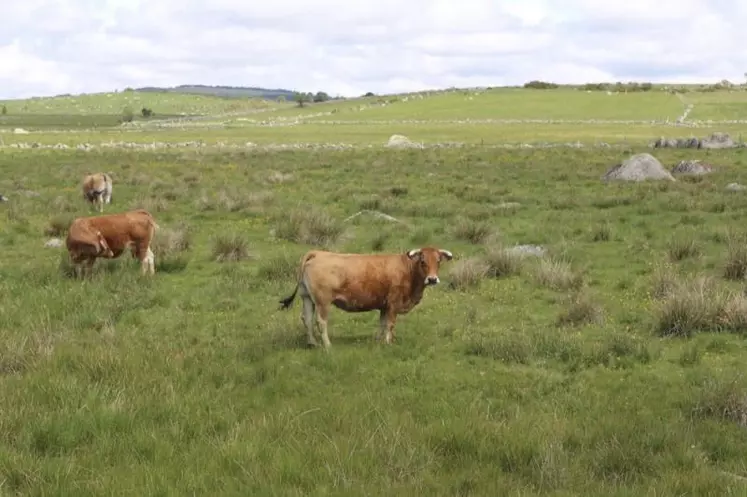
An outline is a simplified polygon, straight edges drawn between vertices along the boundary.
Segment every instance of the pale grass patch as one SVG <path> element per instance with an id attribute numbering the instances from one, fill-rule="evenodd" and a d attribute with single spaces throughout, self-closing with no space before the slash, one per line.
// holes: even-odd
<path id="1" fill-rule="evenodd" d="M 44 230 L 44 234 L 48 236 L 60 237 L 66 234 L 74 218 L 71 214 L 58 214 L 51 218 Z"/>
<path id="2" fill-rule="evenodd" d="M 560 313 L 555 323 L 560 326 L 578 326 L 590 324 L 600 325 L 604 323 L 604 311 L 602 305 L 591 295 L 588 292 L 580 291 L 571 296 L 566 308 Z"/>
<path id="3" fill-rule="evenodd" d="M 303 208 L 297 208 L 287 213 L 287 215 L 277 216 L 275 224 L 275 236 L 292 242 L 327 247 L 338 241 L 345 231 L 345 226 L 341 221 L 333 217 L 325 211 L 314 208 L 307 209 Z"/>
<path id="4" fill-rule="evenodd" d="M 486 252 L 483 259 L 488 266 L 488 276 L 496 278 L 507 277 L 519 274 L 522 272 L 525 261 L 524 255 L 516 251 L 509 250 L 502 246 L 491 246 Z"/>
<path id="5" fill-rule="evenodd" d="M 151 213 L 156 212 L 164 212 L 169 209 L 170 205 L 168 201 L 164 198 L 159 196 L 142 196 L 130 203 L 130 210 L 144 209 Z"/>
<path id="6" fill-rule="evenodd" d="M 477 286 L 484 279 L 488 276 L 491 267 L 479 257 L 468 257 L 470 258 L 461 259 L 455 262 L 449 270 L 448 275 L 450 288 L 460 290 L 465 290 Z"/>
<path id="7" fill-rule="evenodd" d="M 700 276 L 693 279 L 683 280 L 678 280 L 674 288 L 665 298 L 658 309 L 655 322 L 655 331 L 662 336 L 690 336 L 701 331 L 718 330 L 719 320 L 724 300 L 724 292 L 717 287 L 713 278 L 706 276 Z"/>
<path id="8" fill-rule="evenodd" d="M 720 312 L 718 319 L 718 323 L 723 330 L 738 333 L 743 333 L 747 332 L 747 296 L 743 293 L 734 293 L 726 299 Z"/>
<path id="9" fill-rule="evenodd" d="M 655 299 L 660 299 L 668 297 L 676 289 L 678 282 L 678 277 L 675 270 L 671 264 L 658 264 L 654 269 L 651 278 L 651 297 Z"/>
<path id="10" fill-rule="evenodd" d="M 539 264 L 535 267 L 534 276 L 535 281 L 539 284 L 554 290 L 576 290 L 581 288 L 584 282 L 582 274 L 572 268 L 571 264 L 565 261 L 549 259 L 540 259 Z"/>
<path id="11" fill-rule="evenodd" d="M 731 233 L 727 233 L 727 251 L 726 260 L 724 265 L 723 274 L 726 279 L 733 280 L 744 280 L 747 275 L 747 238 L 743 235 L 738 235 Z"/>
<path id="12" fill-rule="evenodd" d="M 453 236 L 457 239 L 466 241 L 473 244 L 480 244 L 492 239 L 497 235 L 497 232 L 489 222 L 485 221 L 478 221 L 463 217 L 460 217 L 456 219 L 451 228 Z"/>
<path id="13" fill-rule="evenodd" d="M 221 262 L 236 262 L 254 258 L 255 257 L 250 250 L 248 241 L 242 236 L 237 234 L 231 235 L 220 235 L 214 239 L 212 253 L 214 261 Z"/>
<path id="14" fill-rule="evenodd" d="M 178 253 L 188 250 L 191 245 L 191 233 L 188 226 L 183 224 L 173 228 L 161 226 L 157 231 L 152 242 L 152 248 L 154 252 L 162 256 Z"/>
<path id="15" fill-rule="evenodd" d="M 271 184 L 280 184 L 290 182 L 295 179 L 293 173 L 285 173 L 278 171 L 271 171 L 266 177 L 266 181 Z"/>

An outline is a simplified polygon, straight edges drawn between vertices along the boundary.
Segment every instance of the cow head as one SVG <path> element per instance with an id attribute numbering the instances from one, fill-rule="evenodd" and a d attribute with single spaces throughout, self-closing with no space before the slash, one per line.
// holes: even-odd
<path id="1" fill-rule="evenodd" d="M 417 262 L 421 271 L 425 278 L 424 282 L 426 286 L 433 285 L 439 283 L 438 271 L 441 262 L 445 260 L 450 260 L 454 257 L 450 251 L 431 247 L 412 249 L 407 252 L 407 257 L 412 260 Z"/>
<path id="2" fill-rule="evenodd" d="M 97 236 L 99 245 L 99 250 L 98 255 L 108 258 L 112 258 L 114 255 L 106 240 L 101 233 L 102 232 L 97 232 Z"/>

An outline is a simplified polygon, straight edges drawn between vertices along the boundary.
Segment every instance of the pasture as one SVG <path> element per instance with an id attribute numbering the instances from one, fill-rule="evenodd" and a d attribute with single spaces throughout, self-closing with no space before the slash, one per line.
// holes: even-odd
<path id="1" fill-rule="evenodd" d="M 322 124 L 304 120 L 290 126 L 262 126 L 249 121 L 212 127 L 58 128 L 2 135 L 0 192 L 9 200 L 0 204 L 0 399 L 0 495 L 419 495 L 612 496 L 745 495 L 747 484 L 746 274 L 747 264 L 746 191 L 726 191 L 727 183 L 747 184 L 747 149 L 652 151 L 668 169 L 682 159 L 702 159 L 714 165 L 713 174 L 670 182 L 602 183 L 600 176 L 661 133 L 706 135 L 709 131 L 654 124 L 635 135 L 636 124 L 579 123 L 575 124 L 483 123 L 483 144 L 472 138 L 475 125 L 464 123 L 396 123 L 408 115 L 382 113 L 408 102 L 362 110 L 357 125 Z M 378 313 L 348 314 L 333 308 L 329 320 L 331 351 L 306 349 L 298 301 L 289 311 L 279 311 L 279 300 L 294 289 L 299 257 L 311 247 L 356 252 L 400 252 L 430 244 L 450 250 L 456 258 L 440 267 L 441 284 L 427 289 L 421 304 L 398 320 L 394 345 L 374 343 Z M 142 278 L 132 258 L 98 262 L 91 281 L 71 279 L 65 249 L 44 247 L 49 238 L 62 237 L 72 217 L 94 214 L 81 197 L 79 185 L 85 171 L 110 171 L 115 185 L 106 213 L 146 207 L 157 219 L 155 278 Z M 61 143 L 116 141 L 163 142 L 350 143 L 351 148 L 177 147 L 169 149 L 16 149 L 10 143 Z M 663 93 L 661 106 L 641 105 L 649 114 L 606 110 L 599 116 L 550 112 L 570 118 L 645 119 L 676 113 Z M 537 141 L 544 128 L 547 142 L 608 140 L 617 147 L 505 148 L 486 146 Z M 396 150 L 380 147 L 394 132 L 432 143 L 455 140 L 468 146 Z M 449 112 L 423 109 L 422 119 L 467 119 L 456 103 Z M 517 245 L 539 245 L 546 251 L 541 257 L 510 252 Z M 712 129 L 740 134 L 745 125 L 716 123 Z M 331 107 L 329 103 L 296 110 L 298 115 Z M 380 119 L 395 123 L 365 123 L 366 111 Z"/>

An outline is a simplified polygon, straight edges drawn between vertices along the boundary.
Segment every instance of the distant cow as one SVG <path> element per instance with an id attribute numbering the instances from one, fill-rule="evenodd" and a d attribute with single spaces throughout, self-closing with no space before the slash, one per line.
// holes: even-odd
<path id="1" fill-rule="evenodd" d="M 313 250 L 308 252 L 302 257 L 297 284 L 294 293 L 280 301 L 283 310 L 289 308 L 298 292 L 303 300 L 302 320 L 307 330 L 309 346 L 318 345 L 313 333 L 313 318 L 315 310 L 324 348 L 331 346 L 327 331 L 328 316 L 331 305 L 347 312 L 362 312 L 378 310 L 380 314 L 380 328 L 377 339 L 384 335 L 386 343 L 391 343 L 394 337 L 394 327 L 398 315 L 408 313 L 421 301 L 426 286 L 434 285 L 439 282 L 438 271 L 442 260 L 451 260 L 453 256 L 450 251 L 429 247 L 410 250 L 401 254 L 350 254 Z"/>
<path id="2" fill-rule="evenodd" d="M 140 260 L 142 273 L 155 274 L 155 257 L 150 247 L 153 237 L 158 226 L 149 212 L 140 209 L 122 213 L 89 217 L 76 218 L 69 227 L 66 243 L 71 261 L 75 267 L 76 275 L 80 275 L 83 268 L 90 276 L 96 258 L 117 258 L 129 247 L 133 256 Z"/>
<path id="3" fill-rule="evenodd" d="M 103 213 L 103 207 L 105 203 L 110 205 L 112 194 L 112 180 L 109 174 L 105 173 L 96 173 L 94 174 L 86 174 L 82 183 L 83 197 L 93 205 L 98 204 L 98 211 Z"/>

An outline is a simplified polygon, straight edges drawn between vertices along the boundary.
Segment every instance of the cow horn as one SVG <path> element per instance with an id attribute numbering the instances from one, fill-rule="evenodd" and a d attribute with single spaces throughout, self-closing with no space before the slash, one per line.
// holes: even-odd
<path id="1" fill-rule="evenodd" d="M 439 253 L 443 255 L 447 260 L 451 260 L 453 258 L 453 254 L 449 251 L 444 249 L 439 249 Z"/>
<path id="2" fill-rule="evenodd" d="M 411 258 L 420 253 L 422 249 L 418 248 L 417 249 L 413 249 L 408 251 L 407 254 L 408 257 Z"/>

